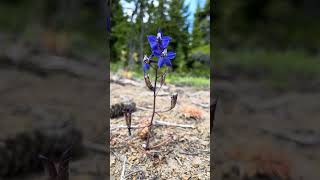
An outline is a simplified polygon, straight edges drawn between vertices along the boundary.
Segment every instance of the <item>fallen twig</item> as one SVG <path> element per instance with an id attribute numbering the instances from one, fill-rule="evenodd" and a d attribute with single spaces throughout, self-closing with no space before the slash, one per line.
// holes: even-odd
<path id="1" fill-rule="evenodd" d="M 175 153 L 175 158 L 180 165 L 181 167 L 182 165 L 182 164 L 178 157 L 177 158 L 177 154 L 175 152 L 174 155 Z"/>
<path id="2" fill-rule="evenodd" d="M 125 176 L 125 178 L 127 178 L 131 176 L 131 175 L 142 171 L 143 170 L 137 170 L 133 172 L 132 172 Z"/>
<path id="3" fill-rule="evenodd" d="M 185 128 L 194 128 L 194 126 L 193 125 L 181 124 L 172 123 L 163 121 L 159 121 L 155 120 L 154 123 L 154 125 L 165 126 L 171 126 Z M 127 128 L 127 126 L 121 125 L 117 126 L 112 126 L 110 127 L 110 131 L 113 130 L 118 129 Z M 145 127 L 134 125 L 133 126 L 132 124 L 131 129 L 136 129 L 143 128 Z"/>
<path id="4" fill-rule="evenodd" d="M 155 125 L 161 125 L 172 126 L 186 128 L 194 128 L 194 126 L 193 125 L 181 124 L 172 123 L 163 121 L 155 121 Z"/>
<path id="5" fill-rule="evenodd" d="M 125 173 L 126 161 L 127 159 L 125 155 L 123 165 L 121 176 L 121 178 L 119 179 L 124 180 L 125 180 L 125 175 L 124 177 Z"/>
<path id="6" fill-rule="evenodd" d="M 271 135 L 277 138 L 284 140 L 290 141 L 302 146 L 307 146 L 320 145 L 320 136 L 318 135 L 310 135 L 306 136 L 297 134 L 296 133 L 288 132 L 278 131 L 266 128 L 260 128 L 262 131 L 263 132 Z"/>
<path id="7" fill-rule="evenodd" d="M 197 155 L 201 153 L 198 152 L 192 152 L 194 153 L 190 152 L 181 151 L 178 153 L 182 154 L 191 155 Z"/>
<path id="8" fill-rule="evenodd" d="M 108 153 L 106 147 L 106 146 L 100 144 L 96 144 L 91 142 L 86 141 L 88 142 L 84 142 L 83 144 L 86 149 L 96 152 L 105 154 Z"/>
<path id="9" fill-rule="evenodd" d="M 180 154 L 193 155 L 197 155 L 203 153 L 210 153 L 210 151 L 208 150 L 200 150 L 197 152 L 193 152 L 179 151 Z"/>
<path id="10" fill-rule="evenodd" d="M 149 148 L 152 149 L 153 149 L 161 146 L 169 142 L 172 138 L 173 137 L 169 137 L 169 138 L 158 144 L 151 147 Z"/>
<path id="11" fill-rule="evenodd" d="M 140 106 L 136 106 L 138 110 L 139 109 L 144 111 L 148 111 L 153 110 L 149 108 L 145 108 Z"/>

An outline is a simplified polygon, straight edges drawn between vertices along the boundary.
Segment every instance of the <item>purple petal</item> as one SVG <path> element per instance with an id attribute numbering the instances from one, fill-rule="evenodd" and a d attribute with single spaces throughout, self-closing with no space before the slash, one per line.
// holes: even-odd
<path id="1" fill-rule="evenodd" d="M 144 74 L 150 67 L 150 65 L 145 63 L 144 64 L 144 68 L 143 66 Z"/>
<path id="2" fill-rule="evenodd" d="M 176 53 L 175 53 L 171 51 L 167 53 L 167 57 L 170 59 L 172 59 L 176 57 Z"/>
<path id="3" fill-rule="evenodd" d="M 158 61 L 158 67 L 160 68 L 164 65 L 165 61 L 165 59 L 161 57 L 160 57 Z"/>
<path id="4" fill-rule="evenodd" d="M 153 49 L 157 47 L 157 43 L 156 36 L 150 35 L 147 36 L 151 49 Z"/>
<path id="5" fill-rule="evenodd" d="M 172 66 L 171 62 L 169 58 L 166 58 L 165 63 L 167 66 Z"/>
<path id="6" fill-rule="evenodd" d="M 162 36 L 162 48 L 166 48 L 168 45 L 171 39 L 172 38 L 168 36 L 164 36 L 163 38 Z"/>
<path id="7" fill-rule="evenodd" d="M 162 53 L 161 49 L 155 49 L 152 51 L 153 53 L 156 57 L 160 57 Z"/>

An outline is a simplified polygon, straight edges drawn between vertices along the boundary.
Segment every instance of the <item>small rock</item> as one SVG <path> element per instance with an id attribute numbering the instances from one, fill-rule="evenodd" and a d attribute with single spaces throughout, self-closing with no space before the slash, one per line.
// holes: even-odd
<path id="1" fill-rule="evenodd" d="M 199 157 L 195 157 L 192 162 L 192 166 L 196 168 L 198 168 L 201 162 L 200 158 Z"/>
<path id="2" fill-rule="evenodd" d="M 189 180 L 191 177 L 188 175 L 183 175 L 182 178 L 182 180 Z"/>

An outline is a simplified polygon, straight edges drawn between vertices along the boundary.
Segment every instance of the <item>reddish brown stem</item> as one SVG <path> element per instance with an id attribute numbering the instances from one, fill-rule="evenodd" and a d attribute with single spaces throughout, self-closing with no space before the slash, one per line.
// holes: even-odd
<path id="1" fill-rule="evenodd" d="M 149 148 L 150 134 L 151 136 L 152 130 L 153 121 L 155 113 L 156 99 L 156 94 L 157 80 L 158 72 L 158 68 L 156 68 L 155 71 L 155 79 L 153 92 L 154 94 L 153 109 L 152 115 L 150 123 L 150 128 L 147 138 L 145 150 L 146 149 L 148 150 Z"/>

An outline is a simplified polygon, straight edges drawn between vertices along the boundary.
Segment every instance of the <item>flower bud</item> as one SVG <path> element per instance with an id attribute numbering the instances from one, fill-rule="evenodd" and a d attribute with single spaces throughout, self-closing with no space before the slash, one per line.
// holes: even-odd
<path id="1" fill-rule="evenodd" d="M 145 64 L 150 64 L 150 59 L 146 56 L 148 55 L 145 55 L 143 60 Z"/>
<path id="2" fill-rule="evenodd" d="M 161 86 L 164 85 L 166 76 L 166 73 L 164 73 L 161 75 L 161 79 L 160 82 Z"/>
<path id="3" fill-rule="evenodd" d="M 172 110 L 175 106 L 177 102 L 177 99 L 178 95 L 179 94 L 176 93 L 172 94 L 171 99 L 171 108 Z"/>
<path id="4" fill-rule="evenodd" d="M 154 87 L 152 85 L 148 74 L 147 73 L 144 77 L 146 85 L 147 86 L 149 90 L 153 91 L 154 89 Z"/>
<path id="5" fill-rule="evenodd" d="M 160 39 L 161 41 L 161 36 L 162 36 L 160 32 L 158 32 L 157 35 L 157 39 Z"/>

